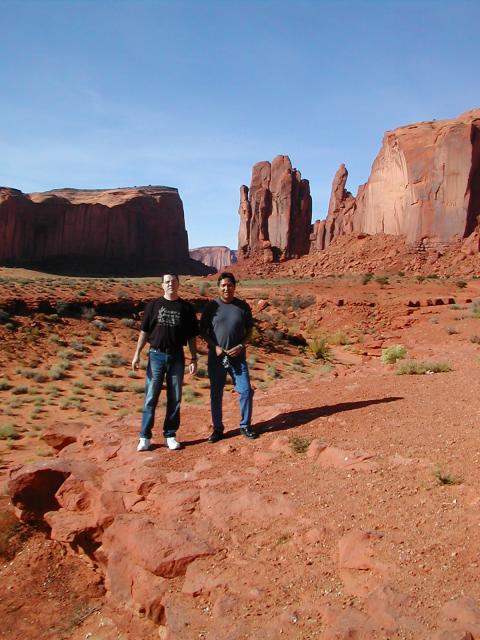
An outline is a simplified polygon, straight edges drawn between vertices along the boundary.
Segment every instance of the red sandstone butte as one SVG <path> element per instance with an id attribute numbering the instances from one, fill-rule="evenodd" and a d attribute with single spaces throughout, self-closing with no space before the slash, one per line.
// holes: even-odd
<path id="1" fill-rule="evenodd" d="M 0 264 L 7 266 L 68 266 L 88 269 L 115 268 L 128 272 L 174 264 L 182 273 L 202 273 L 206 270 L 189 258 L 187 232 L 185 226 L 183 205 L 177 189 L 163 186 L 91 190 L 62 189 L 39 193 L 25 194 L 18 190 L 4 187 L 0 189 Z"/>
<path id="2" fill-rule="evenodd" d="M 345 188 L 347 172 L 342 164 L 334 179 L 328 215 L 325 221 L 315 223 L 311 237 L 311 250 L 325 249 L 334 237 L 348 233 L 387 234 L 404 236 L 408 243 L 428 247 L 442 247 L 453 244 L 471 235 L 477 229 L 480 212 L 480 108 L 466 112 L 455 119 L 423 122 L 404 126 L 385 133 L 380 151 L 374 162 L 368 182 L 361 186 L 355 199 Z"/>
<path id="3" fill-rule="evenodd" d="M 238 260 L 254 256 L 263 256 L 266 262 L 298 257 L 309 252 L 312 206 L 308 180 L 302 179 L 300 172 L 292 167 L 289 156 L 278 155 L 271 163 L 266 161 L 257 163 L 253 166 L 250 189 L 243 184 L 240 189 L 240 205 L 239 209 L 240 221 Z"/>
<path id="4" fill-rule="evenodd" d="M 236 251 L 234 251 L 225 246 L 209 246 L 205 247 L 201 247 L 190 250 L 189 254 L 191 258 L 200 262 L 207 266 L 213 267 L 217 272 L 221 272 L 224 268 L 236 263 L 237 261 Z"/>

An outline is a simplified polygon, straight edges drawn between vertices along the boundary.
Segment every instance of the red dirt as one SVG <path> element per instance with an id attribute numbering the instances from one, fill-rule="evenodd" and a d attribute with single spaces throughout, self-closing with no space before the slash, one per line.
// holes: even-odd
<path id="1" fill-rule="evenodd" d="M 4 638 L 96 638 L 237 639 L 434 638 L 445 640 L 480 638 L 479 528 L 480 442 L 478 434 L 480 346 L 470 338 L 480 335 L 480 320 L 473 318 L 470 300 L 480 296 L 480 281 L 469 280 L 466 288 L 458 288 L 455 278 L 419 281 L 391 275 L 389 284 L 361 284 L 356 276 L 244 285 L 238 292 L 249 299 L 262 327 L 312 337 L 343 332 L 353 344 L 334 345 L 331 371 L 280 339 L 249 350 L 258 359 L 251 371 L 256 389 L 254 421 L 262 436 L 252 443 L 236 435 L 237 407 L 235 395 L 226 393 L 225 407 L 230 438 L 216 445 L 206 444 L 210 420 L 204 379 L 192 383 L 198 404 L 185 402 L 179 439 L 189 446 L 177 454 L 159 447 L 142 459 L 158 468 L 159 481 L 169 482 L 175 491 L 211 486 L 212 513 L 203 516 L 206 533 L 217 542 L 217 553 L 190 564 L 185 578 L 172 579 L 165 601 L 166 619 L 159 627 L 128 611 L 114 608 L 102 593 L 98 570 L 35 532 L 0 569 L 0 611 Z M 112 419 L 123 408 L 128 415 L 109 425 L 131 450 L 132 466 L 141 464 L 135 451 L 141 395 L 121 392 L 109 401 L 94 362 L 113 349 L 130 359 L 137 331 L 111 319 L 108 331 L 98 333 L 98 344 L 75 362 L 67 377 L 57 383 L 62 392 L 52 405 L 43 405 L 43 418 L 31 418 L 32 402 L 11 408 L 12 390 L 2 391 L 2 423 L 14 421 L 23 437 L 12 442 L 0 440 L 4 476 L 16 464 L 53 452 L 39 442 L 34 425 L 73 420 L 92 425 Z M 46 321 L 25 317 L 16 333 L 0 326 L 3 347 L 0 364 L 13 387 L 23 384 L 36 388 L 36 395 L 46 397 L 45 384 L 27 381 L 14 369 L 28 367 L 30 358 L 40 358 L 42 371 L 58 361 L 57 346 L 47 338 L 53 330 L 67 342 L 73 338 L 83 341 L 91 329 L 85 320 L 68 318 L 52 328 Z M 405 345 L 409 359 L 448 362 L 453 371 L 431 375 L 395 375 L 395 366 L 380 363 L 381 349 L 394 344 Z M 59 405 L 79 377 L 85 380 L 85 411 Z M 114 383 L 129 386 L 143 382 L 127 378 L 128 367 L 114 367 Z M 295 300 L 315 295 L 315 304 L 298 309 Z M 282 377 L 272 381 L 266 366 L 273 364 Z M 270 304 L 261 312 L 256 312 L 257 301 L 268 297 Z M 39 323 L 39 335 L 31 341 L 32 319 Z M 301 370 L 292 370 L 293 357 L 304 361 Z M 437 476 L 457 483 L 441 485 Z M 452 297 L 460 308 L 445 304 Z"/>

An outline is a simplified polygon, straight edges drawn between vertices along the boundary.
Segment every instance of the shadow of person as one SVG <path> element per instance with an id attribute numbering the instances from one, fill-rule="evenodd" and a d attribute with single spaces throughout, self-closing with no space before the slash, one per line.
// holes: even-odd
<path id="1" fill-rule="evenodd" d="M 262 422 L 255 424 L 253 428 L 259 433 L 280 431 L 297 427 L 308 423 L 318 418 L 330 416 L 339 413 L 363 408 L 372 405 L 381 404 L 399 401 L 405 399 L 402 397 L 391 396 L 387 397 L 367 400 L 337 403 L 333 405 L 325 405 L 321 407 L 316 407 L 308 409 L 301 409 L 289 412 L 281 413 L 274 417 Z"/>

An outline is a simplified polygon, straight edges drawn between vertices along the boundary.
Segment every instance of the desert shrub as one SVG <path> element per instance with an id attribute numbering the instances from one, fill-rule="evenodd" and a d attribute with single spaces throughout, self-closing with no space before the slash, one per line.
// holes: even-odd
<path id="1" fill-rule="evenodd" d="M 362 275 L 360 281 L 362 285 L 365 285 L 369 283 L 372 279 L 374 275 L 372 272 L 368 272 L 363 274 Z"/>
<path id="2" fill-rule="evenodd" d="M 84 337 L 84 342 L 88 345 L 92 346 L 97 344 L 97 337 L 92 335 L 88 335 Z"/>
<path id="3" fill-rule="evenodd" d="M 49 375 L 50 379 L 55 380 L 59 380 L 64 378 L 67 370 L 68 370 L 68 366 L 66 366 L 66 363 L 59 363 L 57 364 L 52 366 L 49 371 Z"/>
<path id="4" fill-rule="evenodd" d="M 304 363 L 302 359 L 298 357 L 295 357 L 292 359 L 291 366 L 292 371 L 301 372 L 304 370 Z"/>
<path id="5" fill-rule="evenodd" d="M 315 359 L 322 360 L 326 361 L 330 359 L 331 355 L 331 349 L 328 343 L 328 339 L 324 337 L 322 338 L 314 339 L 308 342 L 308 347 Z"/>
<path id="6" fill-rule="evenodd" d="M 480 336 L 474 335 L 470 337 L 470 341 L 475 344 L 480 344 Z M 1 385 L 0 387 L 1 389 Z"/>
<path id="7" fill-rule="evenodd" d="M 417 282 L 421 283 L 425 281 L 426 277 L 423 275 L 417 275 L 416 278 Z"/>
<path id="8" fill-rule="evenodd" d="M 316 300 L 315 296 L 311 295 L 305 296 L 298 296 L 291 298 L 286 299 L 285 302 L 286 305 L 293 308 L 294 310 L 301 309 L 305 309 L 314 304 Z"/>
<path id="9" fill-rule="evenodd" d="M 143 394 L 144 392 L 144 385 L 140 384 L 134 384 L 136 385 L 132 385 L 131 390 L 136 394 Z"/>
<path id="10" fill-rule="evenodd" d="M 265 371 L 268 377 L 272 379 L 276 379 L 281 377 L 281 373 L 278 369 L 274 364 L 268 364 L 265 369 Z"/>
<path id="11" fill-rule="evenodd" d="M 447 327 L 446 329 L 446 333 L 449 335 L 454 335 L 459 333 L 459 331 L 454 327 Z"/>
<path id="12" fill-rule="evenodd" d="M 197 368 L 196 375 L 197 377 L 202 378 L 206 378 L 208 375 L 208 373 L 206 368 L 202 366 L 198 366 Z"/>
<path id="13" fill-rule="evenodd" d="M 124 290 L 121 289 L 117 291 L 117 299 L 120 301 L 124 300 L 128 300 L 129 298 L 130 297 L 128 292 Z"/>
<path id="14" fill-rule="evenodd" d="M 120 322 L 123 325 L 130 328 L 134 328 L 135 326 L 135 320 L 131 318 L 122 318 Z"/>
<path id="15" fill-rule="evenodd" d="M 381 286 L 389 284 L 389 280 L 388 276 L 382 275 L 384 276 L 378 276 L 375 278 L 375 282 Z"/>
<path id="16" fill-rule="evenodd" d="M 0 309 L 0 324 L 6 324 L 10 319 L 10 314 L 4 310 L 2 309 Z"/>
<path id="17" fill-rule="evenodd" d="M 448 363 L 436 362 L 427 362 L 408 361 L 400 363 L 395 373 L 398 375 L 423 375 L 429 373 L 438 373 L 451 371 L 451 367 Z"/>
<path id="18" fill-rule="evenodd" d="M 21 438 L 14 424 L 12 423 L 7 423 L 0 426 L 0 440 L 5 440 L 9 439 L 11 440 Z"/>
<path id="19" fill-rule="evenodd" d="M 102 356 L 100 360 L 100 364 L 109 367 L 118 367 L 126 365 L 128 362 L 126 358 L 117 352 L 107 352 Z"/>
<path id="20" fill-rule="evenodd" d="M 440 485 L 456 485 L 462 483 L 462 479 L 453 475 L 449 473 L 445 473 L 441 471 L 440 467 L 436 467 L 433 471 L 433 475 L 437 480 Z"/>
<path id="21" fill-rule="evenodd" d="M 64 360 L 73 360 L 76 356 L 76 355 L 73 351 L 66 349 L 64 350 L 59 350 L 56 355 L 60 358 Z"/>
<path id="22" fill-rule="evenodd" d="M 108 329 L 106 323 L 101 320 L 97 319 L 93 319 L 91 323 L 92 325 L 101 331 L 107 331 Z"/>
<path id="23" fill-rule="evenodd" d="M 349 338 L 344 332 L 339 331 L 334 334 L 328 338 L 328 340 L 329 344 L 338 346 L 341 345 L 347 345 L 351 343 L 350 339 Z"/>
<path id="24" fill-rule="evenodd" d="M 81 308 L 81 315 L 82 319 L 89 321 L 92 321 L 95 315 L 95 310 L 93 307 L 83 306 Z"/>
<path id="25" fill-rule="evenodd" d="M 33 372 L 32 379 L 34 381 L 38 383 L 43 383 L 48 381 L 49 377 L 48 375 L 42 372 Z"/>
<path id="26" fill-rule="evenodd" d="M 59 316 L 64 315 L 66 314 L 69 309 L 69 303 L 66 301 L 62 300 L 58 300 L 53 305 L 56 312 Z"/>
<path id="27" fill-rule="evenodd" d="M 109 382 L 105 382 L 101 384 L 103 385 L 102 386 L 105 390 L 114 392 L 116 393 L 125 391 L 125 385 L 118 383 Z"/>
<path id="28" fill-rule="evenodd" d="M 195 403 L 201 396 L 200 394 L 191 387 L 188 386 L 184 388 L 182 392 L 182 396 L 185 401 L 189 403 Z"/>
<path id="29" fill-rule="evenodd" d="M 29 393 L 29 389 L 28 386 L 17 386 L 12 389 L 12 394 L 17 395 L 24 395 Z"/>
<path id="30" fill-rule="evenodd" d="M 66 346 L 66 342 L 57 334 L 51 334 L 48 338 L 49 341 L 60 346 Z"/>
<path id="31" fill-rule="evenodd" d="M 87 347 L 84 345 L 79 341 L 71 341 L 68 346 L 72 349 L 78 352 L 83 352 L 87 351 Z"/>
<path id="32" fill-rule="evenodd" d="M 210 283 L 208 282 L 201 282 L 199 285 L 198 290 L 200 295 L 203 296 L 207 296 L 209 292 L 210 288 Z"/>
<path id="33" fill-rule="evenodd" d="M 439 319 L 438 316 L 433 316 L 430 320 L 431 323 L 433 324 L 437 324 L 439 323 Z"/>
<path id="34" fill-rule="evenodd" d="M 407 349 L 402 345 L 394 345 L 384 349 L 382 349 L 381 360 L 384 364 L 394 364 L 397 360 L 404 359 L 407 353 Z"/>
<path id="35" fill-rule="evenodd" d="M 461 305 L 454 303 L 456 304 L 451 304 L 449 307 L 449 309 L 454 310 L 458 310 L 462 309 Z"/>
<path id="36" fill-rule="evenodd" d="M 478 299 L 473 301 L 471 308 L 471 316 L 476 319 L 480 319 L 480 300 Z"/>
<path id="37" fill-rule="evenodd" d="M 261 344 L 262 338 L 261 334 L 257 327 L 255 326 L 254 326 L 251 332 L 250 337 L 250 344 L 253 346 L 258 346 Z"/>
<path id="38" fill-rule="evenodd" d="M 293 436 L 289 442 L 291 447 L 294 452 L 298 454 L 305 454 L 308 449 L 311 443 L 311 438 L 304 437 L 298 436 Z"/>
<path id="39" fill-rule="evenodd" d="M 1 378 L 0 381 L 0 391 L 5 390 L 3 391 L 10 390 L 12 386 L 6 378 Z"/>
<path id="40" fill-rule="evenodd" d="M 252 355 L 247 359 L 247 363 L 250 368 L 252 368 L 256 365 L 257 361 L 257 357 L 255 355 Z"/>
<path id="41" fill-rule="evenodd" d="M 285 339 L 285 334 L 281 331 L 277 329 L 273 329 L 269 328 L 264 331 L 264 337 L 268 340 L 273 343 L 279 343 L 283 340 Z"/>
<path id="42" fill-rule="evenodd" d="M 458 288 L 462 289 L 466 287 L 467 286 L 467 282 L 465 280 L 461 279 L 459 280 L 457 280 L 456 283 L 455 283 Z"/>
<path id="43" fill-rule="evenodd" d="M 97 373 L 102 376 L 107 377 L 113 377 L 114 375 L 113 369 L 112 369 L 109 367 L 100 367 L 97 369 Z"/>
<path id="44" fill-rule="evenodd" d="M 84 381 L 80 380 L 75 380 L 72 382 L 72 386 L 78 389 L 83 389 L 86 387 L 86 383 Z"/>

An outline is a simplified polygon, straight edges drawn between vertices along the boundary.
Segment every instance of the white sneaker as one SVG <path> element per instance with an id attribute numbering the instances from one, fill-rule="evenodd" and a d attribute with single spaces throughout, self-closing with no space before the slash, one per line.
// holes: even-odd
<path id="1" fill-rule="evenodd" d="M 177 441 L 175 437 L 166 437 L 165 439 L 167 447 L 171 450 L 177 450 L 181 448 L 181 444 Z"/>
<path id="2" fill-rule="evenodd" d="M 137 450 L 138 452 L 143 451 L 148 451 L 150 447 L 151 441 L 150 439 L 146 438 L 140 438 L 138 443 Z"/>

